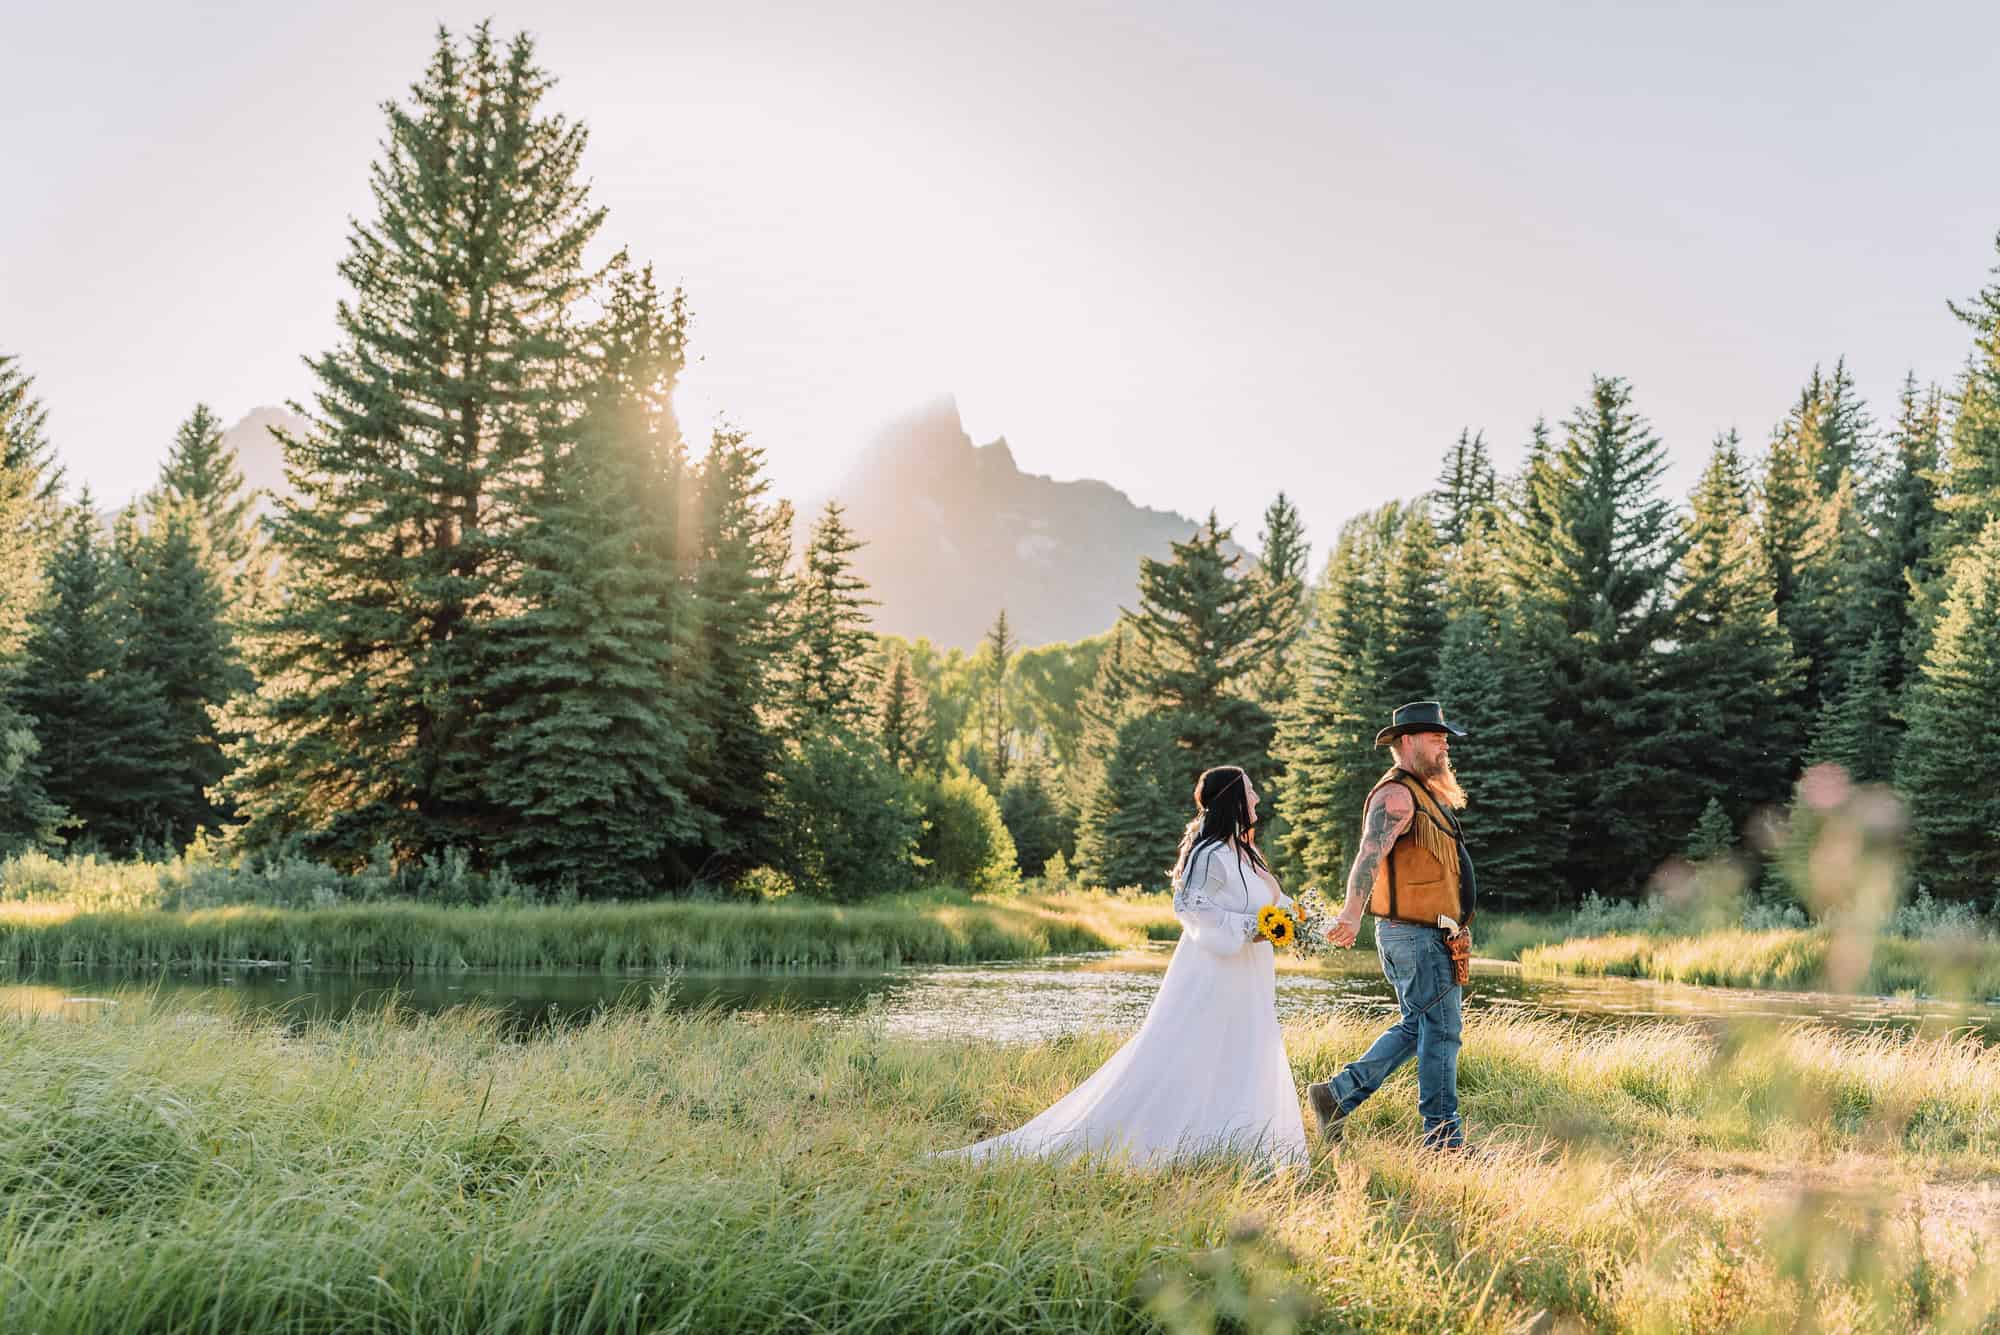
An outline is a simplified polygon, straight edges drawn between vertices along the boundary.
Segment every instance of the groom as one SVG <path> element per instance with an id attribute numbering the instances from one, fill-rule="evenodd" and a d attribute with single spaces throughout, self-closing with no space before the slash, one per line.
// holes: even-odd
<path id="1" fill-rule="evenodd" d="M 1462 960 L 1469 953 L 1469 931 L 1454 941 L 1438 923 L 1441 915 L 1464 927 L 1472 921 L 1477 883 L 1456 814 L 1467 802 L 1449 761 L 1450 738 L 1466 734 L 1446 720 L 1438 701 L 1401 705 L 1375 743 L 1390 748 L 1394 763 L 1365 800 L 1361 843 L 1349 876 L 1343 909 L 1326 936 L 1334 946 L 1351 947 L 1364 909 L 1376 916 L 1377 955 L 1399 1002 L 1400 1018 L 1362 1055 L 1327 1081 L 1309 1084 L 1306 1094 L 1324 1140 L 1340 1141 L 1345 1118 L 1413 1054 L 1418 1062 L 1419 1105 L 1427 1146 L 1456 1150 L 1465 1147 L 1457 1094 L 1462 988 L 1455 972 L 1453 945 Z"/>

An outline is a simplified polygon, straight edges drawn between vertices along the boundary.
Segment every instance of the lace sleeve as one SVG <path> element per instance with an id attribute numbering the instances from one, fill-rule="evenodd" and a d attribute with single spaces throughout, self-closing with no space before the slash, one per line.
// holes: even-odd
<path id="1" fill-rule="evenodd" d="M 1227 886 L 1227 869 L 1216 848 L 1211 846 L 1193 852 L 1175 890 L 1174 909 L 1186 933 L 1197 945 L 1213 954 L 1226 956 L 1240 951 L 1256 938 L 1256 915 L 1225 910 L 1216 903 Z"/>

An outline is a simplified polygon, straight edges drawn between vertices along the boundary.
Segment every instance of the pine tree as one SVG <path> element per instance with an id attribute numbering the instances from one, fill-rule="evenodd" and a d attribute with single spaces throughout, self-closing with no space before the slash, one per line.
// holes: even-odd
<path id="1" fill-rule="evenodd" d="M 355 224 L 340 272 L 354 292 L 338 309 L 339 346 L 310 363 L 320 385 L 309 431 L 281 438 L 297 497 L 279 501 L 272 537 L 287 572 L 288 598 L 262 625 L 255 667 L 265 684 L 237 783 L 252 848 L 296 834 L 307 850 L 354 864 L 380 840 L 405 857 L 478 844 L 497 816 L 483 788 L 491 769 L 472 744 L 494 654 L 491 629 L 521 595 L 510 583 L 520 479 L 562 452 L 576 431 L 586 357 L 569 311 L 590 289 L 581 254 L 602 221 L 578 175 L 585 130 L 540 110 L 551 83 L 523 35 L 501 50 L 484 23 L 462 44 L 441 30 L 430 65 L 406 104 L 388 103 L 389 136 L 371 172 L 376 218 Z"/>
<path id="2" fill-rule="evenodd" d="M 2000 826 L 2000 787 L 1980 781 L 1977 765 L 1967 760 L 1992 754 L 2000 744 L 2000 516 L 1994 517 L 1971 544 L 1959 548 L 1947 572 L 1941 614 L 1919 676 L 1913 681 L 1906 709 L 1909 724 L 1897 772 L 1897 785 L 1909 803 L 1913 833 L 1913 866 L 1919 884 L 1941 899 L 1987 904 L 2000 882 L 2000 843 L 1992 835 Z"/>
<path id="3" fill-rule="evenodd" d="M 29 522 L 40 537 L 47 538 L 59 522 L 59 502 L 65 471 L 58 461 L 46 431 L 47 408 L 33 392 L 34 379 L 21 370 L 16 356 L 0 354 L 0 482 L 29 502 Z"/>
<path id="4" fill-rule="evenodd" d="M 1181 743 L 1173 718 L 1157 712 L 1140 712 L 1129 715 L 1120 726 L 1106 762 L 1101 805 L 1086 812 L 1087 842 L 1079 832 L 1079 862 L 1090 881 L 1110 889 L 1134 886 L 1147 890 L 1163 889 L 1172 857 L 1172 841 L 1188 816 L 1195 778 L 1201 769 Z"/>
<path id="5" fill-rule="evenodd" d="M 1803 695 L 1807 705 L 1816 710 L 1836 687 L 1872 635 L 1887 632 L 1890 622 L 1882 601 L 1889 594 L 1881 586 L 1884 557 L 1854 474 L 1844 472 L 1821 503 L 1809 540 L 1810 563 L 1800 571 L 1795 619 L 1807 658 Z"/>
<path id="6" fill-rule="evenodd" d="M 698 622 L 693 671 L 704 684 L 703 723 L 689 761 L 694 803 L 716 821 L 709 843 L 684 850 L 682 859 L 703 874 L 725 876 L 751 868 L 772 857 L 774 782 L 782 758 L 787 691 L 774 666 L 786 662 L 793 649 L 787 564 L 793 515 L 788 504 L 770 499 L 762 452 L 735 430 L 716 431 L 694 486 L 694 585 Z"/>
<path id="7" fill-rule="evenodd" d="M 1262 602 L 1270 646 L 1255 670 L 1250 694 L 1274 716 L 1282 711 L 1295 688 L 1297 654 L 1311 608 L 1307 587 L 1310 547 L 1297 507 L 1281 491 L 1266 509 L 1260 534 L 1260 552 L 1253 576 Z"/>
<path id="8" fill-rule="evenodd" d="M 1213 516 L 1188 540 L 1172 544 L 1173 560 L 1140 559 L 1139 611 L 1128 615 L 1139 653 L 1130 690 L 1171 720 L 1181 744 L 1198 764 L 1188 777 L 1211 764 L 1232 763 L 1258 768 L 1269 746 L 1273 724 L 1267 711 L 1247 695 L 1251 670 L 1269 648 L 1270 634 L 1257 583 L 1237 573 L 1240 558 L 1223 550 L 1231 535 Z"/>
<path id="9" fill-rule="evenodd" d="M 173 843 L 183 843 L 197 831 L 215 832 L 233 814 L 214 792 L 230 769 L 224 746 L 231 740 L 220 720 L 230 703 L 254 685 L 242 663 L 228 621 L 227 597 L 219 564 L 207 546 L 208 520 L 195 501 L 171 496 L 154 501 L 150 527 L 142 537 L 134 531 L 124 540 L 123 573 L 131 609 L 123 652 L 127 667 L 157 681 L 166 715 L 170 793 L 158 810 L 160 826 Z"/>
<path id="10" fill-rule="evenodd" d="M 1890 684 L 1891 654 L 1885 636 L 1878 631 L 1849 663 L 1844 680 L 1828 695 L 1817 718 L 1806 754 L 1807 764 L 1837 763 L 1857 782 L 1890 782 L 1893 777 L 1903 730 L 1895 714 L 1896 696 Z"/>
<path id="11" fill-rule="evenodd" d="M 1832 374 L 1823 381 L 1823 403 L 1818 422 L 1818 489 L 1823 496 L 1836 490 L 1843 477 L 1854 477 L 1858 489 L 1865 489 L 1874 482 L 1879 467 L 1873 421 L 1864 403 L 1859 397 L 1852 375 L 1846 369 L 1844 356 L 1837 359 Z"/>
<path id="12" fill-rule="evenodd" d="M 64 808 L 82 828 L 74 838 L 121 856 L 167 838 L 180 790 L 167 708 L 157 678 L 125 658 L 131 611 L 120 596 L 119 578 L 96 531 L 97 521 L 88 490 L 65 522 L 62 538 L 49 564 L 49 594 L 29 619 L 24 668 L 16 697 L 19 708 L 34 720 L 48 800 Z"/>
<path id="13" fill-rule="evenodd" d="M 1010 667 L 1019 646 L 1009 627 L 1006 611 L 1002 608 L 987 633 L 983 646 L 988 660 L 988 679 L 985 689 L 986 735 L 991 744 L 990 763 L 993 785 L 996 790 L 1004 788 L 1008 778 L 1013 743 L 1011 722 L 1007 706 L 1007 684 Z"/>
<path id="14" fill-rule="evenodd" d="M 618 265 L 596 336 L 597 377 L 574 441 L 549 432 L 539 466 L 510 504 L 526 518 L 508 541 L 515 609 L 490 626 L 483 707 L 472 723 L 472 751 L 488 758 L 480 796 L 495 813 L 487 851 L 534 884 L 574 883 L 588 893 L 627 894 L 665 889 L 676 873 L 668 850 L 706 841 L 714 832 L 686 789 L 693 730 L 701 713 L 685 650 L 691 624 L 681 580 L 678 526 L 685 459 L 670 399 L 684 360 L 685 311 L 662 298 L 648 271 Z"/>
<path id="15" fill-rule="evenodd" d="M 941 651 L 925 637 L 909 642 L 898 641 L 909 655 L 912 678 L 923 697 L 924 709 L 912 741 L 913 763 L 916 769 L 942 774 L 956 764 L 964 764 L 964 737 L 980 697 L 978 661 L 956 648 Z"/>
<path id="16" fill-rule="evenodd" d="M 1629 893 L 1677 843 L 1683 830 L 1664 824 L 1654 799 L 1674 778 L 1657 741 L 1670 715 L 1659 681 L 1659 647 L 1672 625 L 1666 580 L 1680 553 L 1673 507 L 1658 495 L 1664 448 L 1631 404 L 1631 388 L 1619 378 L 1593 377 L 1590 398 L 1565 422 L 1562 443 L 1539 464 L 1531 457 L 1524 521 L 1510 525 L 1506 545 L 1511 584 L 1522 604 L 1528 650 L 1543 661 L 1552 687 L 1549 717 L 1552 748 L 1562 759 L 1568 787 L 1552 815 L 1567 827 L 1568 845 L 1561 864 L 1571 895 Z"/>
<path id="17" fill-rule="evenodd" d="M 876 707 L 881 745 L 890 762 L 907 771 L 916 760 L 922 735 L 926 728 L 924 689 L 912 673 L 909 653 L 901 644 L 890 646 L 887 671 L 883 672 Z"/>
<path id="18" fill-rule="evenodd" d="M 1717 439 L 1696 491 L 1683 542 L 1684 552 L 1673 581 L 1672 651 L 1660 665 L 1670 709 L 1662 723 L 1660 758 L 1677 777 L 1653 799 L 1664 825 L 1686 831 L 1709 801 L 1719 801 L 1729 820 L 1741 825 L 1758 805 L 1781 801 L 1789 788 L 1802 738 L 1797 696 L 1804 669 L 1775 613 L 1771 577 L 1752 517 L 1750 480 L 1734 431 Z"/>
<path id="19" fill-rule="evenodd" d="M 1922 657 L 1930 596 L 1939 575 L 1934 548 L 1937 540 L 1938 504 L 1937 481 L 1943 425 L 1943 396 L 1934 384 L 1920 395 L 1913 372 L 1907 376 L 1901 393 L 1898 420 L 1891 434 L 1889 471 L 1879 499 L 1876 526 L 1881 536 L 1881 566 L 1870 601 L 1888 617 L 1884 635 L 1890 652 L 1888 678 L 1891 689 L 1900 692 Z"/>
<path id="20" fill-rule="evenodd" d="M 1029 877 L 1042 876 L 1050 859 L 1073 849 L 1075 834 L 1074 822 L 1067 820 L 1053 793 L 1043 758 L 1032 750 L 1015 769 L 1000 797 L 1000 812 L 1014 843 L 1020 872 Z"/>
<path id="21" fill-rule="evenodd" d="M 1553 485 L 1555 445 L 1545 419 L 1538 417 L 1532 426 L 1523 464 L 1519 472 L 1510 478 L 1503 492 L 1501 515 L 1503 523 L 1500 531 L 1505 540 L 1498 549 L 1504 562 L 1511 553 L 1544 550 L 1553 543 L 1554 517 L 1545 510 L 1542 498 Z"/>
<path id="22" fill-rule="evenodd" d="M 1104 756 L 1101 782 L 1080 811 L 1079 860 L 1102 884 L 1155 884 L 1163 839 L 1177 823 L 1172 816 L 1186 811 L 1195 778 L 1205 768 L 1222 763 L 1244 765 L 1260 783 L 1268 780 L 1273 719 L 1249 694 L 1252 669 L 1269 644 L 1270 630 L 1258 582 L 1237 572 L 1240 558 L 1224 550 L 1230 535 L 1212 516 L 1189 540 L 1172 544 L 1172 561 L 1140 560 L 1139 611 L 1126 614 L 1134 644 L 1119 664 L 1121 713 Z"/>
<path id="23" fill-rule="evenodd" d="M 1498 479 L 1482 434 L 1464 428 L 1446 458 L 1437 487 L 1431 495 L 1431 519 L 1438 540 L 1448 552 L 1459 550 L 1479 529 L 1489 528 L 1496 522 L 1499 502 Z"/>
<path id="24" fill-rule="evenodd" d="M 1973 346 L 1952 399 L 1950 440 L 1940 481 L 1939 507 L 1943 511 L 1935 556 L 1941 569 L 1962 549 L 1975 541 L 1990 518 L 2000 514 L 2000 261 L 1989 272 L 1989 281 L 1966 304 L 1949 303 L 1950 311 L 1973 332 Z M 2000 250 L 2000 232 L 1995 235 L 1996 250 Z"/>
<path id="25" fill-rule="evenodd" d="M 1404 518 L 1402 506 L 1393 503 L 1344 523 L 1322 575 L 1312 625 L 1301 651 L 1298 689 L 1279 723 L 1274 749 L 1286 770 L 1276 798 L 1288 821 L 1282 850 L 1288 866 L 1307 878 L 1343 883 L 1360 828 L 1363 800 L 1387 763 L 1373 741 L 1397 701 L 1390 699 L 1382 670 L 1388 651 L 1390 554 Z"/>
<path id="26" fill-rule="evenodd" d="M 1448 618 L 1445 568 L 1430 521 L 1420 509 L 1407 510 L 1397 538 L 1388 581 L 1382 691 L 1397 704 L 1434 697 L 1438 659 Z"/>
<path id="27" fill-rule="evenodd" d="M 1876 467 L 1872 425 L 1841 360 L 1829 378 L 1815 367 L 1796 404 L 1774 433 L 1763 485 L 1763 541 L 1773 580 L 1779 620 L 1806 661 L 1800 704 L 1810 714 L 1819 708 L 1830 682 L 1838 680 L 1873 628 L 1865 623 L 1865 592 L 1881 565 L 1864 509 L 1864 494 L 1873 487 Z"/>
<path id="28" fill-rule="evenodd" d="M 1711 797 L 1703 808 L 1689 836 L 1684 852 L 1689 860 L 1697 863 L 1710 861 L 1731 851 L 1736 844 L 1736 828 L 1719 799 Z"/>
<path id="29" fill-rule="evenodd" d="M 851 730 L 864 730 L 875 684 L 868 609 L 878 604 L 866 596 L 868 584 L 853 571 L 853 555 L 865 544 L 847 527 L 841 505 L 830 500 L 813 526 L 794 583 L 794 649 L 790 674 L 792 726 L 800 735 L 829 725 Z"/>
<path id="30" fill-rule="evenodd" d="M 1123 724 L 1136 708 L 1130 688 L 1136 658 L 1128 622 L 1122 617 L 1111 633 L 1110 641 L 1098 662 L 1096 673 L 1078 706 L 1081 723 L 1077 763 L 1066 773 L 1068 796 L 1077 827 L 1076 863 L 1086 879 L 1102 885 L 1111 850 L 1105 842 L 1115 809 L 1108 785 L 1109 766 Z"/>
<path id="31" fill-rule="evenodd" d="M 178 429 L 150 505 L 156 509 L 163 500 L 194 507 L 202 540 L 219 563 L 233 597 L 251 572 L 257 544 L 252 521 L 257 496 L 246 489 L 235 449 L 225 444 L 222 424 L 207 405 L 199 402 Z"/>
<path id="32" fill-rule="evenodd" d="M 1439 653 L 1434 687 L 1449 716 L 1467 730 L 1467 738 L 1454 744 L 1453 762 L 1470 802 L 1461 815 L 1476 861 L 1482 902 L 1502 911 L 1553 906 L 1559 902 L 1552 876 L 1565 848 L 1561 831 L 1551 816 L 1561 805 L 1546 728 L 1548 689 L 1542 666 L 1525 651 L 1518 617 L 1493 575 L 1493 541 L 1475 528 L 1453 562 L 1452 616 Z"/>
<path id="33" fill-rule="evenodd" d="M 0 462 L 0 856 L 54 846 L 65 814 L 46 794 L 46 773 L 32 719 L 21 710 L 17 699 L 26 665 L 25 652 L 32 615 L 42 601 L 44 580 L 39 556 L 36 491 L 26 469 Z"/>

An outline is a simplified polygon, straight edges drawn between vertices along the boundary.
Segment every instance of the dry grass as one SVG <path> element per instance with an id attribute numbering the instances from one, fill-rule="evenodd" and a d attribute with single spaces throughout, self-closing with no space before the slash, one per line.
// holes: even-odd
<path id="1" fill-rule="evenodd" d="M 1528 973 L 1626 976 L 1697 984 L 1788 989 L 1825 988 L 1839 983 L 1842 989 L 1888 994 L 1911 992 L 1934 996 L 1983 998 L 2000 996 L 2000 942 L 1980 937 L 1915 939 L 1869 935 L 1857 942 L 1829 927 L 1759 931 L 1729 930 L 1693 935 L 1620 934 L 1576 939 L 1525 949 L 1519 959 Z M 1842 945 L 1862 958 L 1835 961 L 1835 951 Z"/>

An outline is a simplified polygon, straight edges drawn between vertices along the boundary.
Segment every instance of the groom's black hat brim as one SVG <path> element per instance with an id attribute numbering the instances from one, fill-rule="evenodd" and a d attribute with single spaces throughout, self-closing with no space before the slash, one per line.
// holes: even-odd
<path id="1" fill-rule="evenodd" d="M 1445 720 L 1441 704 L 1436 701 L 1421 701 L 1402 705 L 1394 710 L 1391 724 L 1378 733 L 1375 745 L 1382 746 L 1397 737 L 1420 732 L 1440 732 L 1459 737 L 1467 736 L 1464 730 Z"/>

